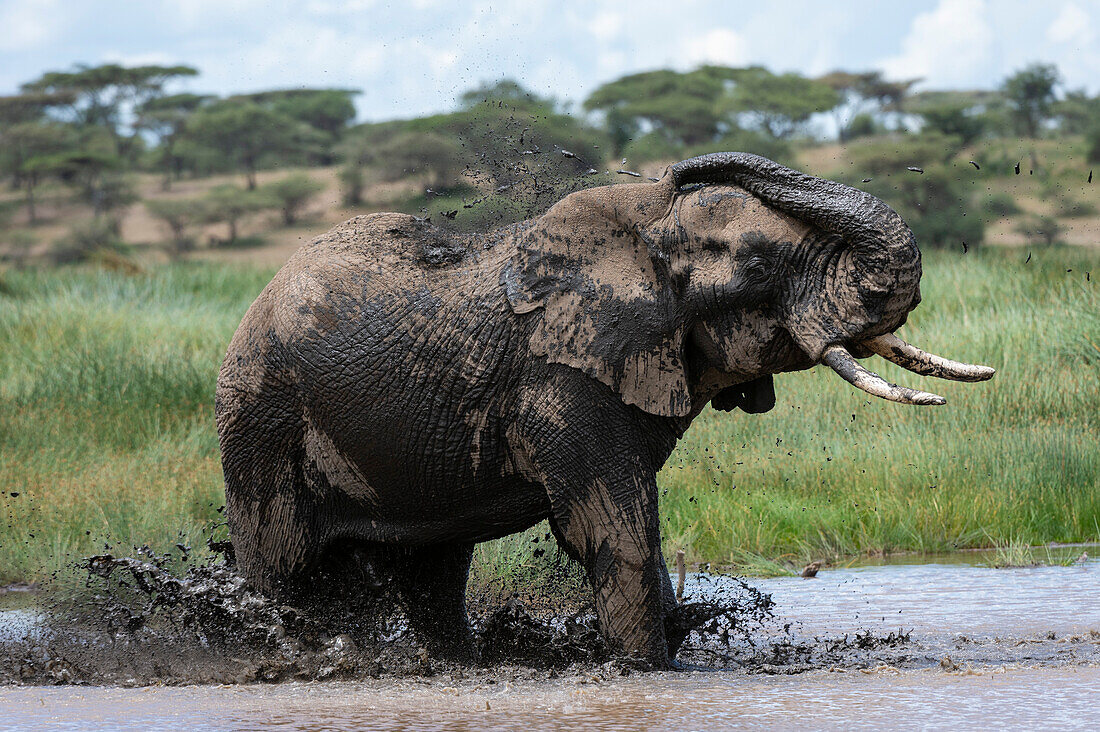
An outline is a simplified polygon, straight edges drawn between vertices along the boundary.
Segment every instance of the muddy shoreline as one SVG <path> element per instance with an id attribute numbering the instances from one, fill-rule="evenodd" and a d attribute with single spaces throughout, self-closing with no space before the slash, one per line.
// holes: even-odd
<path id="1" fill-rule="evenodd" d="M 546 596 L 537 608 L 512 598 L 499 605 L 472 603 L 481 642 L 481 665 L 469 668 L 432 658 L 404 631 L 399 613 L 368 623 L 326 628 L 286 606 L 276 606 L 250 594 L 230 571 L 214 566 L 181 578 L 145 558 L 99 559 L 91 578 L 120 584 L 77 608 L 33 606 L 0 613 L 0 683 L 10 685 L 143 686 L 359 680 L 401 681 L 410 679 L 433 686 L 598 681 L 655 675 L 629 658 L 616 658 L 601 642 L 593 620 L 583 606 L 561 613 Z M 1100 664 L 1100 609 L 1094 601 L 1100 581 L 1100 560 L 1082 564 L 1004 570 L 964 564 L 884 565 L 822 571 L 817 579 L 781 578 L 744 581 L 720 575 L 690 574 L 685 599 L 719 611 L 701 619 L 677 657 L 684 673 L 718 673 L 736 677 L 800 675 L 822 671 L 980 673 L 1007 667 L 1086 668 Z"/>

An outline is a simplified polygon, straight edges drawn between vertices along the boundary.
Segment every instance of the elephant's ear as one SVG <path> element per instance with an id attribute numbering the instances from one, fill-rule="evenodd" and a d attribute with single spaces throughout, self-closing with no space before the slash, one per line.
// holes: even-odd
<path id="1" fill-rule="evenodd" d="M 748 413 L 763 413 L 771 410 L 775 404 L 775 397 L 772 375 L 767 375 L 754 380 L 725 388 L 711 400 L 711 405 L 716 409 L 723 411 L 731 411 L 738 408 Z"/>
<path id="2" fill-rule="evenodd" d="M 674 191 L 670 175 L 659 183 L 609 186 L 574 193 L 561 200 L 517 238 L 517 250 L 502 271 L 502 282 L 513 311 L 520 314 L 542 309 L 541 318 L 529 340 L 532 351 L 552 362 L 577 368 L 616 390 L 624 401 L 658 416 L 686 416 L 692 408 L 684 362 L 684 326 L 668 265 L 669 258 L 649 226 L 669 213 Z"/>

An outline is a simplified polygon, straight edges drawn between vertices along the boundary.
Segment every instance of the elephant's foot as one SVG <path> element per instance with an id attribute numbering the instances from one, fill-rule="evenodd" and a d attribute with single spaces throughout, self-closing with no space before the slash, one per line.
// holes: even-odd
<path id="1" fill-rule="evenodd" d="M 403 550 L 393 569 L 399 593 L 411 629 L 431 657 L 472 665 L 477 659 L 476 646 L 466 613 L 465 593 L 473 545 L 446 544 Z"/>

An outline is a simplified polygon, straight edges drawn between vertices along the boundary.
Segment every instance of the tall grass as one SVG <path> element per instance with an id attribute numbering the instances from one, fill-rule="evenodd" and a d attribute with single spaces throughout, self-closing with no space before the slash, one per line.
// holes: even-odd
<path id="1" fill-rule="evenodd" d="M 938 550 L 1010 541 L 1042 542 L 1100 539 L 1100 291 L 1093 275 L 1100 276 L 1100 253 L 1061 249 L 1038 252 L 1025 264 L 1026 251 L 984 251 L 962 255 L 933 253 L 926 257 L 925 300 L 901 334 L 933 351 L 995 365 L 1001 371 L 990 384 L 933 383 L 874 359 L 876 368 L 891 380 L 928 387 L 949 397 L 949 407 L 922 409 L 889 404 L 858 393 L 825 369 L 777 376 L 778 407 L 767 415 L 704 413 L 659 476 L 667 554 L 685 546 L 691 561 L 742 563 L 751 555 L 799 560 L 870 551 Z M 272 272 L 212 265 L 174 265 L 133 276 L 91 269 L 8 272 L 0 294 L 0 581 L 41 578 L 75 557 L 101 550 L 105 540 L 118 545 L 201 543 L 203 529 L 219 521 L 224 500 L 212 410 L 214 384 L 221 356 L 240 318 Z M 496 568 L 525 571 L 540 564 L 530 553 L 547 547 L 532 534 L 479 548 L 475 582 L 489 583 Z"/>
<path id="2" fill-rule="evenodd" d="M 221 355 L 242 314 L 272 273 L 199 265 L 175 265 L 142 277 L 84 269 L 8 273 L 0 303 L 0 516 L 0 580 L 43 577 L 73 558 L 103 548 L 104 541 L 126 545 L 147 543 L 162 547 L 199 541 L 202 528 L 216 520 L 224 499 L 213 419 L 213 389 Z"/>

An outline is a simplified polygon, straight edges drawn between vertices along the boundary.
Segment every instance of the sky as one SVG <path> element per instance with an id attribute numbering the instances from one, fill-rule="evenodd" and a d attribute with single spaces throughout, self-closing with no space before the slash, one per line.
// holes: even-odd
<path id="1" fill-rule="evenodd" d="M 1100 92 L 1100 0 L 920 0 L 901 3 L 870 0 L 705 1 L 495 0 L 297 0 L 290 2 L 239 0 L 0 0 L 0 94 L 9 94 L 45 71 L 70 69 L 75 63 L 189 64 L 202 73 L 172 90 L 225 94 L 276 88 L 329 86 L 362 90 L 357 100 L 360 119 L 374 121 L 452 110 L 460 93 L 481 83 L 511 77 L 538 94 L 577 103 L 600 84 L 630 73 L 658 68 L 689 69 L 704 63 L 738 66 L 761 63 L 774 70 L 816 75 L 836 69 L 881 71 L 890 79 L 924 78 L 921 89 L 992 88 L 1013 71 L 1035 61 L 1057 63 L 1067 88 Z"/>

